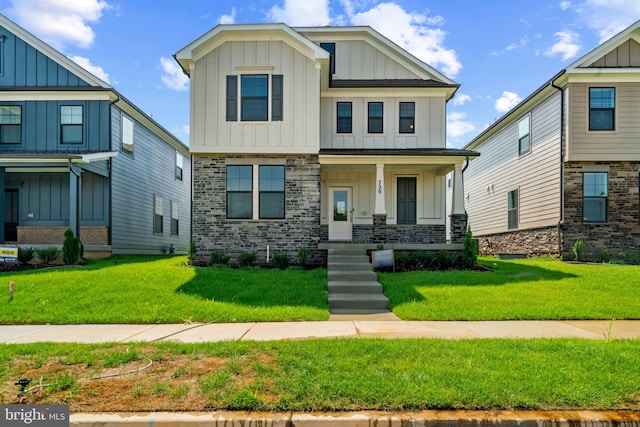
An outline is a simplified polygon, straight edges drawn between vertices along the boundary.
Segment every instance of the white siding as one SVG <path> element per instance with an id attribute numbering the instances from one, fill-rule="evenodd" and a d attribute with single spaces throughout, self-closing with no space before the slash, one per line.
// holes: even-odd
<path id="1" fill-rule="evenodd" d="M 354 79 L 358 80 L 363 79 L 367 80 L 380 79 L 418 79 L 419 77 L 384 53 L 367 42 L 360 40 L 352 41 L 339 41 L 335 42 L 336 48 L 336 61 L 334 78 L 346 80 Z"/>

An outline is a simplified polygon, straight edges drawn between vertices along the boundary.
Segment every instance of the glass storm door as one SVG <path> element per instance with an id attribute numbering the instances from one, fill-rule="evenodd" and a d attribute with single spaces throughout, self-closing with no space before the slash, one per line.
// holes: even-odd
<path id="1" fill-rule="evenodd" d="M 352 218 L 353 214 L 351 188 L 330 188 L 330 194 L 331 202 L 329 216 L 329 240 L 352 240 Z"/>

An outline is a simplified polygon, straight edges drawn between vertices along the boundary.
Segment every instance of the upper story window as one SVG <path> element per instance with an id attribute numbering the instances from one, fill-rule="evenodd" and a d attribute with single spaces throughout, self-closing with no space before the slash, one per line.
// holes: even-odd
<path id="1" fill-rule="evenodd" d="M 271 94 L 269 90 L 269 75 L 261 74 L 240 75 L 242 76 L 231 75 L 227 76 L 226 83 L 226 121 L 238 121 L 238 105 L 240 106 L 240 121 L 283 121 L 283 75 L 271 75 Z M 240 95 L 240 102 L 238 103 L 238 92 Z M 270 116 L 269 105 L 271 105 L 271 119 Z M 238 81 L 240 81 L 240 87 L 238 87 Z M 271 102 L 268 101 L 271 96 Z"/>
<path id="2" fill-rule="evenodd" d="M 520 155 L 527 153 L 531 150 L 530 137 L 530 116 L 528 115 L 522 119 L 518 123 L 518 147 Z"/>
<path id="3" fill-rule="evenodd" d="M 615 88 L 593 88 L 589 88 L 589 131 L 610 131 L 615 130 Z"/>
<path id="4" fill-rule="evenodd" d="M 368 102 L 368 133 L 383 133 L 383 102 Z"/>
<path id="5" fill-rule="evenodd" d="M 61 106 L 60 115 L 61 113 L 61 143 L 66 144 L 81 144 L 83 141 L 83 106 Z"/>
<path id="6" fill-rule="evenodd" d="M 352 133 L 352 102 L 337 102 L 337 133 Z"/>
<path id="7" fill-rule="evenodd" d="M 0 144 L 20 144 L 22 131 L 21 128 L 21 106 L 15 106 L 0 106 Z"/>
<path id="8" fill-rule="evenodd" d="M 180 153 L 180 152 L 176 151 L 176 155 L 175 174 L 175 178 L 178 180 L 182 181 L 183 179 L 183 157 Z"/>
<path id="9" fill-rule="evenodd" d="M 415 102 L 400 102 L 399 107 L 399 133 L 415 133 Z"/>
<path id="10" fill-rule="evenodd" d="M 253 183 L 253 176 L 252 171 L 253 167 L 250 165 L 241 165 L 237 166 L 227 166 L 227 218 L 236 219 L 249 219 L 253 217 L 252 197 Z"/>
<path id="11" fill-rule="evenodd" d="M 134 123 L 131 119 L 124 115 L 122 115 L 122 132 L 121 139 L 122 137 L 121 148 L 122 150 L 130 154 L 133 154 L 134 148 Z"/>
<path id="12" fill-rule="evenodd" d="M 508 229 L 514 229 L 518 228 L 519 218 L 518 220 L 519 198 L 519 190 L 515 189 L 508 193 Z"/>
<path id="13" fill-rule="evenodd" d="M 259 168 L 259 218 L 264 219 L 281 219 L 285 217 L 285 167 L 280 165 L 276 166 L 262 165 Z"/>
<path id="14" fill-rule="evenodd" d="M 331 75 L 335 74 L 335 43 L 320 43 L 320 47 L 330 53 L 330 71 Z"/>
<path id="15" fill-rule="evenodd" d="M 608 178 L 608 172 L 590 172 L 583 174 L 583 218 L 584 222 L 607 222 Z"/>

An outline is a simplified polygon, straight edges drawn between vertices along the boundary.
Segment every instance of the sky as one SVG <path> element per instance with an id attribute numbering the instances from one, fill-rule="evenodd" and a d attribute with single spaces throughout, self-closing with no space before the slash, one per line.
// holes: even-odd
<path id="1" fill-rule="evenodd" d="M 447 106 L 447 146 L 460 149 L 488 126 L 558 72 L 592 49 L 640 19 L 640 0 L 634 0 L 316 0 L 189 0 L 182 2 L 163 0 L 0 0 L 0 12 L 105 81 L 186 144 L 189 140 L 189 81 L 172 57 L 175 53 L 220 23 L 230 24 L 283 22 L 292 26 L 319 26 L 368 25 L 462 86 Z"/>

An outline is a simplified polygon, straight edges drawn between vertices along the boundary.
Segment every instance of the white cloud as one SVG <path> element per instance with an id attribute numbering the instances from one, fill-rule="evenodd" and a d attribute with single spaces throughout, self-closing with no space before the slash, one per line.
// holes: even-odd
<path id="1" fill-rule="evenodd" d="M 544 52 L 544 56 L 549 56 L 562 55 L 562 60 L 565 60 L 573 58 L 577 55 L 581 47 L 580 40 L 580 36 L 578 33 L 571 31 L 561 31 L 555 33 L 554 36 L 560 39 L 556 43 Z"/>
<path id="2" fill-rule="evenodd" d="M 232 6 L 232 10 L 230 15 L 224 15 L 224 14 L 220 17 L 219 22 L 221 24 L 233 24 L 235 21 L 236 12 L 236 8 Z"/>
<path id="3" fill-rule="evenodd" d="M 499 113 L 504 113 L 510 110 L 515 106 L 522 100 L 517 93 L 506 91 L 504 91 L 501 97 L 496 100 L 495 104 L 495 108 Z"/>
<path id="4" fill-rule="evenodd" d="M 466 113 L 460 112 L 452 112 L 447 115 L 447 125 L 446 123 L 447 135 L 448 137 L 457 138 L 467 134 L 476 130 L 475 126 L 470 122 L 464 120 L 466 117 Z"/>
<path id="5" fill-rule="evenodd" d="M 95 35 L 89 24 L 98 22 L 104 10 L 110 7 L 107 2 L 100 0 L 13 0 L 13 6 L 9 10 L 17 22 L 59 50 L 63 50 L 68 46 L 87 48 L 93 44 Z"/>
<path id="6" fill-rule="evenodd" d="M 567 10 L 571 8 L 572 6 L 572 5 L 571 1 L 569 1 L 565 0 L 560 2 L 559 6 L 561 10 Z"/>
<path id="7" fill-rule="evenodd" d="M 459 93 L 457 94 L 456 94 L 452 101 L 454 106 L 460 106 L 466 103 L 467 102 L 471 101 L 471 97 L 468 95 L 460 93 Z"/>
<path id="8" fill-rule="evenodd" d="M 172 59 L 161 57 L 160 60 L 162 71 L 161 81 L 170 89 L 178 91 L 184 91 L 188 90 L 189 78 L 184 73 L 179 65 Z"/>
<path id="9" fill-rule="evenodd" d="M 582 21 L 591 29 L 596 31 L 600 38 L 600 42 L 604 42 L 633 23 L 640 18 L 640 2 L 637 0 L 587 0 L 577 5 L 576 10 Z"/>
<path id="10" fill-rule="evenodd" d="M 105 82 L 110 84 L 109 74 L 105 72 L 102 67 L 91 64 L 90 60 L 87 58 L 79 56 L 72 56 L 69 58 L 75 62 L 83 68 L 96 76 Z"/>
<path id="11" fill-rule="evenodd" d="M 455 50 L 446 48 L 444 43 L 446 32 L 436 26 L 442 25 L 443 20 L 440 16 L 430 17 L 426 14 L 412 13 L 407 12 L 400 6 L 392 2 L 378 4 L 370 10 L 353 14 L 350 18 L 352 25 L 369 25 L 403 48 L 430 65 L 441 69 L 447 76 L 455 77 L 463 66 L 458 59 Z"/>
<path id="12" fill-rule="evenodd" d="M 284 4 L 282 7 L 277 5 L 272 7 L 268 14 L 268 19 L 274 22 L 282 22 L 292 26 L 325 26 L 331 23 L 328 0 L 284 0 Z"/>

